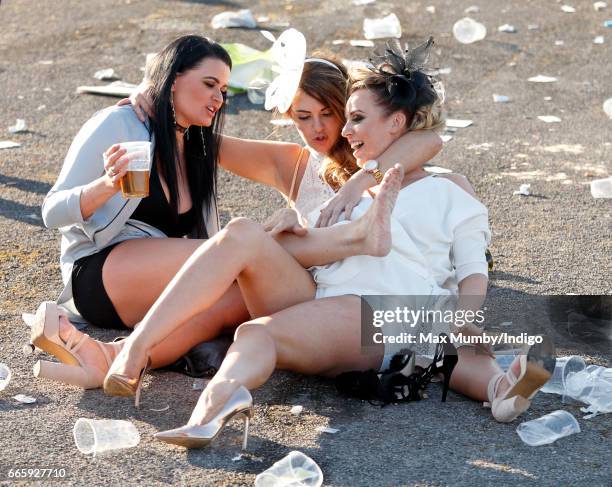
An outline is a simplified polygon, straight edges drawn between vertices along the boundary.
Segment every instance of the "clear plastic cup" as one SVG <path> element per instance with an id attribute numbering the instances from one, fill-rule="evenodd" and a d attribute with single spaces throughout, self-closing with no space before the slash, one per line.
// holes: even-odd
<path id="1" fill-rule="evenodd" d="M 608 177 L 608 178 L 593 180 L 590 184 L 591 193 L 594 198 L 612 198 L 612 177 Z"/>
<path id="2" fill-rule="evenodd" d="M 84 454 L 88 454 L 93 453 L 94 456 L 98 453 L 106 451 L 134 447 L 138 445 L 140 441 L 140 436 L 138 430 L 131 422 L 123 420 L 95 420 L 84 418 L 79 418 L 74 425 L 73 434 L 76 445 L 80 452 Z"/>
<path id="3" fill-rule="evenodd" d="M 321 470 L 314 460 L 299 451 L 292 451 L 287 456 L 273 464 L 273 466 L 256 476 L 255 483 L 255 487 L 321 487 L 323 480 L 323 474 Z"/>
<path id="4" fill-rule="evenodd" d="M 2 363 L 0 363 L 0 391 L 3 391 L 8 385 L 11 379 L 12 375 L 11 371 L 8 366 Z"/>
<path id="5" fill-rule="evenodd" d="M 566 389 L 566 381 L 569 374 L 573 374 L 581 371 L 585 369 L 586 365 L 583 359 L 578 356 L 569 356 L 565 357 L 557 357 L 555 368 L 552 376 L 546 384 L 541 388 L 541 392 L 552 394 L 556 394 L 563 395 L 567 394 Z"/>
<path id="6" fill-rule="evenodd" d="M 401 38 L 402 32 L 400 21 L 393 12 L 385 17 L 379 18 L 364 18 L 363 25 L 364 37 L 369 40 L 385 38 Z"/>
<path id="7" fill-rule="evenodd" d="M 461 19 L 455 23 L 452 30 L 453 34 L 457 41 L 464 44 L 470 44 L 482 40 L 486 37 L 486 27 L 482 24 L 469 17 Z"/>
<path id="8" fill-rule="evenodd" d="M 522 423 L 518 426 L 516 430 L 522 441 L 531 446 L 538 446 L 552 443 L 558 439 L 581 431 L 578 422 L 572 414 L 566 411 L 558 410 L 537 419 Z"/>
<path id="9" fill-rule="evenodd" d="M 128 163 L 127 172 L 120 181 L 123 198 L 143 198 L 149 196 L 149 181 L 151 165 L 151 142 L 147 141 L 137 141 L 133 142 L 125 142 L 120 144 L 121 148 L 127 150 L 124 157 L 128 157 Z"/>
<path id="10" fill-rule="evenodd" d="M 566 380 L 566 391 L 567 395 L 577 400 L 590 405 L 600 412 L 612 412 L 612 369 L 594 365 L 591 365 L 584 370 L 573 374 L 569 374 Z"/>

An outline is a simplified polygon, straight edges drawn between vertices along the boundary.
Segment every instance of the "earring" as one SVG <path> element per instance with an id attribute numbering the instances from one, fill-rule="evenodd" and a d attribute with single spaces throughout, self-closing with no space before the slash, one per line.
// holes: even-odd
<path id="1" fill-rule="evenodd" d="M 200 127 L 200 132 L 201 136 L 203 153 L 204 157 L 207 155 L 205 142 L 203 130 L 203 127 Z"/>

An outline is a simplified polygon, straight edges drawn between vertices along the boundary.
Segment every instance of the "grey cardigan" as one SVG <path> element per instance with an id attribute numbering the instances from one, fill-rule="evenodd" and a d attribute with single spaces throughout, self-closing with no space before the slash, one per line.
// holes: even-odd
<path id="1" fill-rule="evenodd" d="M 113 196 L 88 219 L 83 219 L 80 208 L 80 197 L 84 186 L 103 175 L 103 154 L 112 144 L 129 141 L 150 140 L 154 143 L 154 139 L 148 123 L 141 123 L 130 106 L 112 106 L 98 112 L 84 124 L 71 145 L 57 181 L 46 196 L 42 206 L 42 217 L 47 228 L 58 228 L 61 234 L 61 254 L 60 259 L 62 278 L 65 286 L 57 302 L 70 313 L 71 319 L 82 321 L 72 299 L 71 275 L 74 262 L 80 258 L 93 254 L 108 246 L 125 240 L 139 238 L 162 238 L 166 236 L 163 232 L 145 223 L 129 219 L 141 200 L 136 198 L 124 200 L 120 192 Z M 209 208 L 203 210 L 207 233 L 210 237 L 219 231 L 216 197 Z"/>

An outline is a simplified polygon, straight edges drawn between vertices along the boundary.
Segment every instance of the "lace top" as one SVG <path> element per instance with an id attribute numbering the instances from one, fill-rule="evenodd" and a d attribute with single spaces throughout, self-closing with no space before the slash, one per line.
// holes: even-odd
<path id="1" fill-rule="evenodd" d="M 319 170 L 325 156 L 316 152 L 312 149 L 308 147 L 310 155 L 308 159 L 306 168 L 301 181 L 294 204 L 291 206 L 298 211 L 305 224 L 309 223 L 312 225 L 316 222 L 310 222 L 306 221 L 306 216 L 319 206 L 335 195 L 331 187 L 324 182 L 319 176 Z"/>

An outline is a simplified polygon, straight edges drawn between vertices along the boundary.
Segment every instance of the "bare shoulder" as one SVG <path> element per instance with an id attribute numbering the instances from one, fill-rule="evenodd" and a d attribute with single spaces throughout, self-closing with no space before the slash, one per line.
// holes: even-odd
<path id="1" fill-rule="evenodd" d="M 460 187 L 469 194 L 476 199 L 479 199 L 474 189 L 466 176 L 456 173 L 449 173 L 447 174 L 439 174 L 438 177 L 442 177 L 449 180 Z"/>

